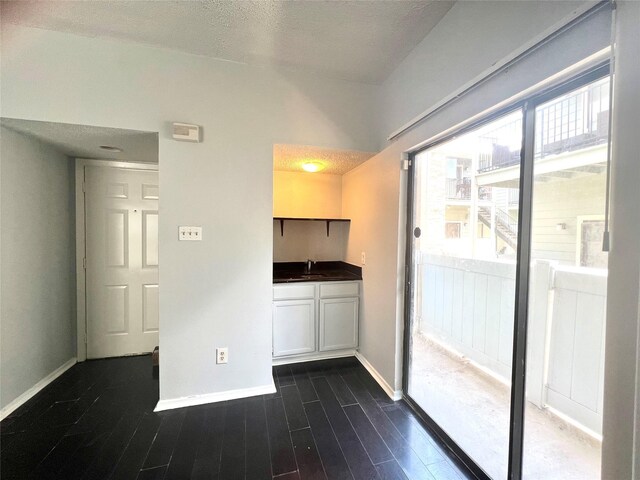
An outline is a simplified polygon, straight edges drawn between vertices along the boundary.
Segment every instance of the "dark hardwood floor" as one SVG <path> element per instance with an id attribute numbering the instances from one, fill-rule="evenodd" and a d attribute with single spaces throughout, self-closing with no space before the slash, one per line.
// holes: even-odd
<path id="1" fill-rule="evenodd" d="M 0 423 L 1 475 L 2 479 L 212 479 L 357 479 L 469 479 L 444 452 L 403 402 L 392 402 L 365 369 L 353 358 L 274 367 L 276 394 L 162 412 L 152 413 L 158 398 L 158 381 L 153 377 L 150 355 L 83 362 L 75 366 Z"/>

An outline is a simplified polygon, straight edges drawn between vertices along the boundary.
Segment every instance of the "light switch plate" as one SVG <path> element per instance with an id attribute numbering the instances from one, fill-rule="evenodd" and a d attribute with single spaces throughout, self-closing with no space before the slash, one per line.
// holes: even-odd
<path id="1" fill-rule="evenodd" d="M 198 226 L 179 226 L 179 241 L 202 241 L 202 227 Z"/>

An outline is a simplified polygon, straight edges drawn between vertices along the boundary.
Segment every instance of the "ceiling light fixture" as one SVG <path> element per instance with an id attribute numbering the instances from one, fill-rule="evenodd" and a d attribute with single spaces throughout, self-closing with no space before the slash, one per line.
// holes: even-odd
<path id="1" fill-rule="evenodd" d="M 307 172 L 313 173 L 321 170 L 325 167 L 322 163 L 318 162 L 306 162 L 302 164 L 302 168 Z"/>
<path id="2" fill-rule="evenodd" d="M 117 153 L 121 153 L 123 150 L 121 148 L 107 145 L 101 145 L 99 148 L 107 151 Z"/>

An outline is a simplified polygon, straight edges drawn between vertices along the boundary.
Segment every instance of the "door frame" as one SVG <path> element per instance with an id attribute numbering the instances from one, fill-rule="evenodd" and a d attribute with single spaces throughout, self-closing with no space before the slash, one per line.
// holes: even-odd
<path id="1" fill-rule="evenodd" d="M 86 223 L 85 200 L 85 167 L 94 166 L 111 168 L 159 171 L 159 164 L 121 162 L 123 161 L 76 158 L 75 165 L 75 205 L 76 227 L 75 233 L 76 267 L 76 299 L 77 339 L 77 352 L 76 356 L 78 363 L 87 360 L 87 348 L 86 275 Z"/>
<path id="2" fill-rule="evenodd" d="M 492 480 L 489 476 L 437 423 L 408 393 L 412 314 L 414 308 L 415 272 L 413 264 L 413 243 L 416 159 L 418 154 L 480 127 L 494 120 L 517 110 L 522 110 L 522 145 L 520 155 L 520 173 L 518 231 L 514 324 L 510 402 L 508 466 L 508 480 L 518 480 L 522 479 L 522 464 L 524 433 L 524 411 L 526 403 L 525 381 L 526 371 L 526 347 L 528 327 L 529 277 L 530 262 L 534 161 L 535 108 L 539 105 L 610 74 L 610 63 L 606 60 L 548 87 L 532 93 L 526 97 L 500 108 L 413 150 L 407 153 L 409 160 L 405 225 L 405 269 L 402 382 L 403 398 L 455 458 L 465 466 L 477 479 Z"/>

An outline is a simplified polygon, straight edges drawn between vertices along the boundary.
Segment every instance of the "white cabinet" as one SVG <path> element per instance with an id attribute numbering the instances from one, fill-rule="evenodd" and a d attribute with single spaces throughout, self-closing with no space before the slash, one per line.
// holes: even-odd
<path id="1" fill-rule="evenodd" d="M 314 359 L 352 353 L 358 346 L 358 316 L 360 281 L 351 282 L 308 282 L 292 284 L 276 284 L 273 288 L 273 358 L 290 357 Z"/>
<path id="2" fill-rule="evenodd" d="M 359 282 L 344 282 L 342 283 L 332 283 L 320 284 L 319 287 L 320 295 L 319 293 L 320 298 L 341 297 L 358 297 L 359 293 Z"/>
<path id="3" fill-rule="evenodd" d="M 354 348 L 358 346 L 358 297 L 353 298 L 332 298 L 319 300 L 319 351 L 327 351 Z"/>
<path id="4" fill-rule="evenodd" d="M 316 326 L 315 317 L 315 299 L 297 300 L 274 301 L 273 306 L 273 357 L 302 354 L 316 351 L 315 332 Z"/>
<path id="5" fill-rule="evenodd" d="M 309 299 L 315 299 L 316 293 L 316 284 L 304 282 L 305 283 L 289 284 L 281 284 L 273 286 L 273 300 Z"/>

